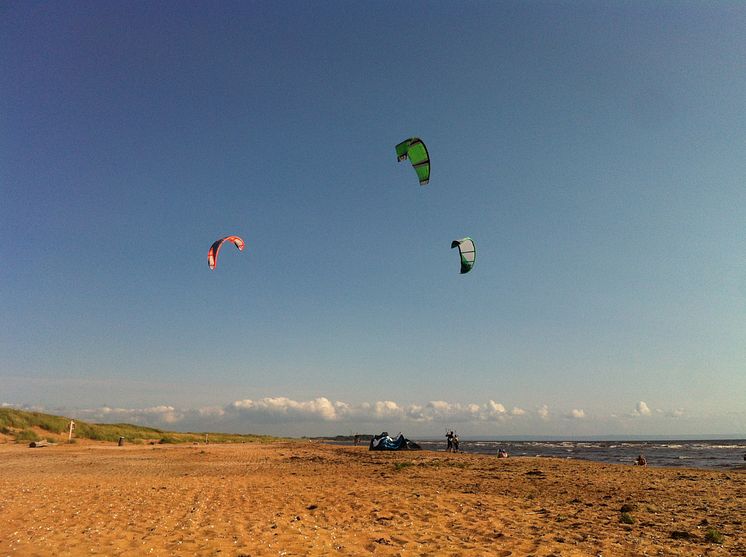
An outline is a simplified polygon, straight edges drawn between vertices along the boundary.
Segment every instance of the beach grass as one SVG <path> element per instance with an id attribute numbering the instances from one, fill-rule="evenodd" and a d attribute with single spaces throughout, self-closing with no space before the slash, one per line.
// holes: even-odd
<path id="1" fill-rule="evenodd" d="M 705 534 L 705 540 L 709 542 L 719 544 L 723 544 L 724 538 L 722 534 L 717 530 L 713 528 L 708 528 Z"/>
<path id="2" fill-rule="evenodd" d="M 146 443 L 173 444 L 203 442 L 207 440 L 212 443 L 246 443 L 271 442 L 278 438 L 264 435 L 218 433 L 171 432 L 159 429 L 123 423 L 109 424 L 91 423 L 76 419 L 73 439 L 85 439 L 106 442 L 118 442 L 121 436 L 129 443 Z M 24 442 L 37 441 L 42 438 L 57 441 L 67 440 L 67 432 L 72 418 L 10 408 L 0 408 L 0 432 L 10 437 L 16 442 Z"/>
<path id="3" fill-rule="evenodd" d="M 395 471 L 399 471 L 405 469 L 405 468 L 413 466 L 414 464 L 413 462 L 405 461 L 401 462 L 398 462 L 394 463 L 394 467 Z"/>

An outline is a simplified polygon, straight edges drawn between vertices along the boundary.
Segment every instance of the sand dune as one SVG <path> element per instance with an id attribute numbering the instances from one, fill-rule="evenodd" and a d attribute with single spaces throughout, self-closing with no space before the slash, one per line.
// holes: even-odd
<path id="1" fill-rule="evenodd" d="M 532 458 L 497 459 L 489 456 L 424 452 L 400 453 L 370 453 L 367 448 L 339 447 L 299 442 L 264 445 L 151 446 L 69 445 L 32 449 L 17 445 L 0 445 L 0 555 L 375 555 L 608 556 L 617 555 L 746 556 L 746 474 L 742 471 L 640 468 L 587 462 Z M 723 534 L 723 544 L 708 542 L 705 537 L 709 527 Z M 631 525 L 621 521 L 621 507 L 630 504 Z"/>

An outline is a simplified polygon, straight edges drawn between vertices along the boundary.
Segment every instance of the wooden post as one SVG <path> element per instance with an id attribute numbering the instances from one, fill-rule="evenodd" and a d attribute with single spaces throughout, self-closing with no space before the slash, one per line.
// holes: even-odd
<path id="1" fill-rule="evenodd" d="M 75 428 L 75 423 L 72 419 L 69 424 L 68 442 L 71 442 L 73 431 Z"/>

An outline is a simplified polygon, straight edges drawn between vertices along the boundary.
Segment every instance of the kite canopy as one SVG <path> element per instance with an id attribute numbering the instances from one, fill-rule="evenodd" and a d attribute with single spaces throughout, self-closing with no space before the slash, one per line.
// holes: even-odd
<path id="1" fill-rule="evenodd" d="M 397 160 L 400 162 L 409 158 L 416 172 L 419 179 L 420 185 L 424 185 L 428 184 L 430 176 L 430 158 L 426 147 L 422 140 L 416 137 L 413 137 L 398 144 L 396 147 Z"/>
<path id="2" fill-rule="evenodd" d="M 390 437 L 387 432 L 383 432 L 382 434 L 376 435 L 372 438 L 368 449 L 372 451 L 375 450 L 392 451 L 401 450 L 421 450 L 421 447 L 416 443 L 408 439 L 401 433 L 395 438 Z"/>
<path id="3" fill-rule="evenodd" d="M 460 240 L 453 240 L 451 247 L 452 249 L 458 247 L 460 255 L 461 265 L 461 274 L 469 272 L 474 266 L 476 255 L 476 248 L 474 242 L 471 238 L 467 237 Z"/>
<path id="4" fill-rule="evenodd" d="M 210 269 L 215 269 L 219 252 L 223 243 L 227 241 L 233 242 L 240 251 L 244 249 L 244 242 L 239 236 L 229 236 L 218 240 L 213 243 L 208 252 L 208 264 Z"/>

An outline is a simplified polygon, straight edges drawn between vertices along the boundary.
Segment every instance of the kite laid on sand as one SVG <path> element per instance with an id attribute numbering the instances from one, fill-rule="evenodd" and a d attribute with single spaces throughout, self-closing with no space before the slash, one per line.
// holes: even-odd
<path id="1" fill-rule="evenodd" d="M 208 254 L 208 264 L 210 269 L 215 269 L 219 252 L 223 243 L 227 241 L 233 242 L 240 251 L 244 249 L 244 242 L 239 236 L 228 236 L 214 242 L 210 248 Z"/>
<path id="2" fill-rule="evenodd" d="M 451 249 L 458 247 L 460 255 L 461 267 L 460 273 L 463 274 L 469 272 L 474 266 L 476 255 L 476 248 L 474 242 L 471 238 L 467 237 L 462 239 L 453 241 L 451 245 Z"/>
<path id="3" fill-rule="evenodd" d="M 416 172 L 419 179 L 420 185 L 424 185 L 428 184 L 430 176 L 430 158 L 426 147 L 422 140 L 416 137 L 413 137 L 398 144 L 396 147 L 397 160 L 400 162 L 408 158 Z"/>
<path id="4" fill-rule="evenodd" d="M 384 451 L 413 450 L 421 450 L 421 447 L 417 443 L 405 438 L 403 434 L 401 433 L 395 438 L 390 437 L 387 432 L 384 432 L 380 435 L 376 435 L 370 440 L 369 450 Z"/>

